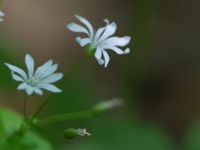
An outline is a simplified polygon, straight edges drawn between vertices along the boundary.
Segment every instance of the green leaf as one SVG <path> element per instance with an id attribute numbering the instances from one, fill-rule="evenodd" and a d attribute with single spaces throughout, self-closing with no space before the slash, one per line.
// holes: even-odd
<path id="1" fill-rule="evenodd" d="M 23 122 L 23 121 L 22 117 L 14 112 L 6 110 L 7 109 L 0 109 L 0 135 L 2 135 L 7 136 L 7 137 L 12 135 L 16 130 L 18 130 Z"/>
<path id="2" fill-rule="evenodd" d="M 52 150 L 52 148 L 48 142 L 36 133 L 32 131 L 28 131 L 23 135 L 21 135 L 17 134 L 17 132 L 20 128 L 23 123 L 23 118 L 18 114 L 12 111 L 5 109 L 0 108 L 0 149 L 3 150 Z"/>

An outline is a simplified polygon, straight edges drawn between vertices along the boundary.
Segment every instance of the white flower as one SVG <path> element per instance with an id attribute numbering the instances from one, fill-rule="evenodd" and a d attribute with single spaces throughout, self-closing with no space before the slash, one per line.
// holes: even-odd
<path id="1" fill-rule="evenodd" d="M 67 25 L 67 27 L 70 31 L 84 33 L 89 37 L 84 38 L 78 37 L 77 36 L 76 41 L 81 45 L 79 46 L 85 47 L 83 46 L 89 45 L 89 49 L 90 53 L 94 53 L 95 57 L 100 65 L 103 65 L 103 63 L 106 68 L 110 60 L 110 58 L 107 51 L 105 50 L 111 50 L 115 52 L 120 55 L 123 54 L 128 54 L 130 51 L 130 49 L 128 48 L 123 51 L 123 50 L 119 48 L 125 46 L 130 43 L 131 38 L 129 36 L 119 37 L 113 36 L 115 33 L 117 29 L 117 26 L 115 22 L 110 23 L 109 20 L 105 19 L 106 26 L 98 29 L 99 30 L 95 30 L 88 20 L 80 16 L 76 15 L 76 18 L 81 21 L 80 22 L 84 24 L 85 26 L 80 25 L 75 23 L 71 23 Z"/>
<path id="2" fill-rule="evenodd" d="M 88 135 L 86 136 L 91 136 L 91 133 L 87 132 L 85 127 L 85 129 L 78 128 L 80 129 L 77 129 L 77 133 L 79 136 L 83 136 Z"/>
<path id="3" fill-rule="evenodd" d="M 3 18 L 5 15 L 1 10 L 0 13 L 0 22 L 3 22 L 5 20 Z"/>
<path id="4" fill-rule="evenodd" d="M 19 90 L 25 90 L 28 95 L 30 95 L 35 92 L 35 93 L 39 95 L 43 95 L 43 91 L 40 89 L 44 89 L 55 93 L 61 92 L 62 91 L 52 84 L 53 83 L 59 80 L 63 77 L 63 74 L 61 73 L 55 73 L 58 67 L 58 64 L 53 64 L 53 61 L 51 60 L 48 61 L 34 71 L 34 60 L 31 56 L 27 54 L 25 58 L 25 62 L 28 72 L 28 74 L 27 74 L 20 68 L 10 64 L 6 63 L 5 64 L 11 71 L 13 79 L 17 81 L 22 82 L 17 88 Z"/>

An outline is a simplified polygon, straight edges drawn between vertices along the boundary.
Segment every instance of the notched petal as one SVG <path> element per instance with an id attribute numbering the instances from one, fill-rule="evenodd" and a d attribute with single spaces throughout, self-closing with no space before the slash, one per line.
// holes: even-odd
<path id="1" fill-rule="evenodd" d="M 62 80 L 63 74 L 61 73 L 55 73 L 51 75 L 41 81 L 41 83 L 53 83 L 59 81 L 61 78 Z"/>
<path id="2" fill-rule="evenodd" d="M 88 29 L 90 34 L 90 38 L 92 38 L 94 34 L 94 30 L 90 22 L 85 18 L 81 16 L 77 15 L 74 16 L 83 23 Z"/>
<path id="3" fill-rule="evenodd" d="M 20 75 L 24 80 L 27 80 L 27 76 L 25 72 L 20 68 L 16 66 L 6 63 L 5 64 L 11 71 L 16 73 Z"/>

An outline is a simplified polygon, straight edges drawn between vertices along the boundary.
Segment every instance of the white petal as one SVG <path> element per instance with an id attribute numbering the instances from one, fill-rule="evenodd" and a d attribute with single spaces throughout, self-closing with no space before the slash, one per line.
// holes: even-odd
<path id="1" fill-rule="evenodd" d="M 109 23 L 110 25 L 110 21 L 107 19 L 102 20 L 108 25 Z"/>
<path id="2" fill-rule="evenodd" d="M 77 36 L 76 40 L 80 45 L 82 47 L 86 46 L 87 44 L 91 43 L 91 39 L 87 38 L 80 39 L 82 38 L 78 37 Z"/>
<path id="3" fill-rule="evenodd" d="M 57 70 L 58 66 L 58 64 L 55 64 L 53 65 L 49 68 L 45 70 L 45 71 L 40 74 L 41 75 L 37 77 L 40 79 L 41 79 L 45 78 L 53 73 Z"/>
<path id="4" fill-rule="evenodd" d="M 6 63 L 5 64 L 11 71 L 16 73 L 20 75 L 24 80 L 27 80 L 27 76 L 25 72 L 20 68 L 10 64 Z"/>
<path id="5" fill-rule="evenodd" d="M 109 48 L 115 46 L 121 46 L 119 47 L 124 46 L 125 46 L 130 43 L 131 38 L 128 36 L 124 36 L 126 37 L 112 37 L 107 39 L 99 45 L 101 48 L 106 49 L 104 48 Z"/>
<path id="6" fill-rule="evenodd" d="M 90 34 L 88 30 L 84 27 L 75 23 L 71 23 L 67 25 L 67 27 L 70 31 L 75 32 L 86 33 L 89 37 L 90 35 Z"/>
<path id="7" fill-rule="evenodd" d="M 127 49 L 123 51 L 123 50 L 119 48 L 114 46 L 115 47 L 111 47 L 105 48 L 109 50 L 109 49 L 115 52 L 120 55 L 125 54 L 129 54 L 130 53 L 130 49 L 128 47 Z"/>
<path id="8" fill-rule="evenodd" d="M 103 55 L 105 60 L 104 67 L 106 68 L 110 60 L 110 58 L 107 52 L 105 51 L 103 51 Z"/>
<path id="9" fill-rule="evenodd" d="M 34 60 L 31 55 L 27 54 L 25 57 L 25 61 L 28 71 L 29 75 L 33 75 L 34 69 Z"/>
<path id="10" fill-rule="evenodd" d="M 38 89 L 39 88 L 45 89 L 51 92 L 58 93 L 62 92 L 61 91 L 60 89 L 55 86 L 51 84 L 42 84 L 38 85 Z"/>
<path id="11" fill-rule="evenodd" d="M 105 30 L 108 24 L 109 24 L 109 20 L 108 19 L 104 19 L 104 21 L 106 24 L 106 26 L 98 29 L 95 35 L 94 43 L 95 41 L 95 43 L 98 42 L 99 39 Z"/>
<path id="12" fill-rule="evenodd" d="M 90 33 L 90 37 L 92 40 L 94 33 L 94 31 L 92 26 L 88 20 L 78 15 L 74 16 L 81 21 L 88 29 Z"/>
<path id="13" fill-rule="evenodd" d="M 16 74 L 12 71 L 11 74 L 12 74 L 12 78 L 17 81 L 25 81 L 23 78 Z"/>
<path id="14" fill-rule="evenodd" d="M 125 48 L 124 54 L 129 54 L 130 53 L 130 49 L 128 47 L 126 50 Z"/>
<path id="15" fill-rule="evenodd" d="M 80 39 L 82 38 L 78 37 L 77 36 L 76 40 L 80 45 L 82 47 L 86 46 L 87 44 L 91 43 L 91 39 L 87 38 Z"/>
<path id="16" fill-rule="evenodd" d="M 104 33 L 102 34 L 98 41 L 101 42 L 111 36 L 116 32 L 117 28 L 116 22 L 115 24 L 114 22 L 106 26 Z"/>
<path id="17" fill-rule="evenodd" d="M 5 12 L 4 14 L 1 10 L 0 13 L 0 17 L 4 17 L 5 16 Z"/>
<path id="18" fill-rule="evenodd" d="M 103 28 L 99 28 L 96 33 L 95 36 L 94 41 L 95 45 L 98 41 L 100 37 L 105 30 L 105 27 L 101 27 Z"/>
<path id="19" fill-rule="evenodd" d="M 42 94 L 43 96 L 43 91 L 36 87 L 35 86 L 34 91 L 35 93 L 41 96 Z"/>
<path id="20" fill-rule="evenodd" d="M 48 61 L 41 66 L 37 68 L 34 76 L 40 77 L 38 76 L 40 76 L 48 69 L 52 66 L 53 62 L 54 61 L 50 60 Z"/>
<path id="21" fill-rule="evenodd" d="M 33 87 L 32 87 L 28 85 L 27 85 L 26 89 L 26 93 L 29 95 L 31 95 L 32 94 L 34 90 Z"/>
<path id="22" fill-rule="evenodd" d="M 17 88 L 17 90 L 25 90 L 27 87 L 28 86 L 27 83 L 23 82 L 25 83 L 21 83 Z"/>
<path id="23" fill-rule="evenodd" d="M 53 83 L 59 80 L 63 77 L 63 74 L 61 73 L 55 73 L 46 78 L 41 81 L 41 83 Z"/>
<path id="24" fill-rule="evenodd" d="M 104 60 L 102 58 L 102 50 L 101 49 L 97 49 L 95 53 L 95 57 L 97 60 L 99 64 L 99 65 L 103 65 L 104 64 Z"/>

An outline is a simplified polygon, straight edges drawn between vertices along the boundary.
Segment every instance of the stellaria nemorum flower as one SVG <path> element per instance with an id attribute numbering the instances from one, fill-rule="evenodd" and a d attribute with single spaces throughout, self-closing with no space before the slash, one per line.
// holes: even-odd
<path id="1" fill-rule="evenodd" d="M 126 47 L 125 51 L 120 48 L 121 47 L 125 46 L 130 43 L 131 38 L 130 36 L 126 36 L 122 37 L 112 36 L 116 33 L 117 27 L 117 26 L 115 22 L 110 23 L 108 19 L 103 20 L 106 24 L 106 27 L 102 27 L 97 30 L 94 29 L 90 22 L 86 19 L 80 16 L 76 15 L 76 17 L 84 26 L 75 23 L 71 23 L 67 25 L 67 27 L 70 31 L 84 33 L 89 37 L 84 38 L 78 37 L 77 36 L 76 41 L 81 45 L 79 46 L 83 47 L 87 46 L 87 51 L 90 55 L 94 55 L 96 59 L 100 65 L 104 65 L 106 68 L 110 60 L 110 58 L 107 51 L 111 50 L 120 55 L 130 53 L 130 49 Z"/>
<path id="2" fill-rule="evenodd" d="M 17 81 L 22 82 L 17 88 L 19 90 L 25 90 L 28 95 L 30 95 L 35 92 L 35 93 L 39 95 L 43 95 L 43 91 L 40 89 L 44 89 L 47 90 L 51 92 L 57 93 L 61 92 L 61 90 L 52 84 L 54 83 L 61 79 L 63 76 L 63 74 L 61 73 L 55 73 L 58 67 L 58 64 L 53 64 L 53 61 L 51 60 L 48 61 L 34 71 L 34 67 L 35 65 L 34 60 L 31 55 L 27 54 L 25 57 L 25 63 L 28 71 L 27 75 L 25 71 L 18 67 L 7 63 L 4 64 L 11 70 L 12 76 L 12 78 Z"/>

